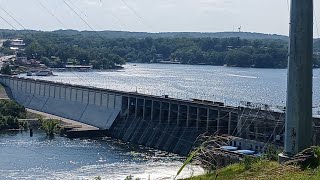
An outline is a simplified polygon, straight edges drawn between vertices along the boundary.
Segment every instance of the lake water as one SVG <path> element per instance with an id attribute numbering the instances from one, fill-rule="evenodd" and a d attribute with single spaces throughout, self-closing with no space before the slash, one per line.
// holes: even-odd
<path id="1" fill-rule="evenodd" d="M 225 102 L 230 105 L 238 105 L 240 101 L 247 101 L 267 104 L 275 106 L 278 105 L 285 106 L 286 86 L 286 79 L 287 69 L 267 69 L 245 68 L 237 68 L 210 66 L 203 66 L 160 64 L 127 64 L 123 70 L 116 71 L 92 72 L 54 72 L 59 76 L 49 77 L 33 77 L 36 78 L 61 82 L 106 88 L 125 91 L 136 91 L 142 93 L 156 95 L 162 95 L 166 94 L 172 97 L 184 99 L 196 98 L 197 99 L 204 99 Z M 317 106 L 320 102 L 320 69 L 314 69 L 314 99 L 313 105 Z"/>

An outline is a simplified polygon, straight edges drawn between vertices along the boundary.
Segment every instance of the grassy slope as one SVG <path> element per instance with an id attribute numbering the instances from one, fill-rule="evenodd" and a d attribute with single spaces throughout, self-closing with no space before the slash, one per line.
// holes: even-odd
<path id="1" fill-rule="evenodd" d="M 218 175 L 217 179 L 222 180 L 226 180 L 231 179 L 235 180 L 242 179 L 305 179 L 307 180 L 312 179 L 316 180 L 320 179 L 320 169 L 311 170 L 306 170 L 304 171 L 296 167 L 292 166 L 284 166 L 280 165 L 276 162 L 266 161 L 261 161 L 254 164 L 250 170 L 245 170 L 244 165 L 240 164 L 236 164 L 223 168 L 218 171 Z M 215 179 L 217 174 L 208 174 L 206 175 L 189 178 L 189 180 L 198 180 Z"/>

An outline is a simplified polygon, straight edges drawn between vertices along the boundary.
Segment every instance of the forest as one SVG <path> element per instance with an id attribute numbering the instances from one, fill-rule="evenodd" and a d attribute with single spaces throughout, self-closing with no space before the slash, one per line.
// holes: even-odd
<path id="1" fill-rule="evenodd" d="M 37 59 L 49 67 L 62 67 L 66 64 L 91 65 L 96 69 L 110 69 L 118 67 L 128 62 L 149 63 L 156 63 L 165 61 L 180 62 L 181 64 L 226 66 L 235 67 L 274 68 L 286 68 L 287 64 L 288 41 L 281 39 L 245 39 L 237 37 L 218 38 L 208 37 L 170 37 L 162 37 L 158 38 L 148 37 L 139 38 L 135 37 L 123 38 L 111 38 L 97 34 L 85 33 L 66 33 L 65 31 L 49 32 L 37 32 L 31 33 L 22 33 L 18 36 L 25 41 L 26 45 L 25 50 L 19 54 L 32 58 Z M 4 42 L 0 52 L 7 54 L 13 53 L 9 50 L 10 42 Z M 319 55 L 314 55 L 314 67 L 318 67 L 320 63 Z M 315 50 L 319 50 L 320 45 L 319 40 L 315 42 Z"/>

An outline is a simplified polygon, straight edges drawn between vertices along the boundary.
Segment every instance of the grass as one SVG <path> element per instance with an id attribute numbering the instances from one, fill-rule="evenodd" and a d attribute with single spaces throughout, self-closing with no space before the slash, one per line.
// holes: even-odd
<path id="1" fill-rule="evenodd" d="M 188 180 L 194 180 L 219 179 L 217 180 L 240 179 L 246 180 L 257 179 L 261 180 L 268 179 L 293 179 L 312 180 L 316 180 L 320 179 L 320 168 L 303 170 L 296 166 L 290 166 L 280 165 L 277 161 L 273 161 L 262 160 L 257 162 L 252 165 L 251 169 L 247 170 L 246 169 L 244 164 L 234 164 L 221 169 L 213 173 L 200 176 L 194 177 L 189 178 Z"/>

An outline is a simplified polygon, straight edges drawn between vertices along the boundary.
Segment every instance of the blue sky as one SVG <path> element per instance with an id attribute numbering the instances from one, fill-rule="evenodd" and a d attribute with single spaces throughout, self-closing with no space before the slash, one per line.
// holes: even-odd
<path id="1" fill-rule="evenodd" d="M 268 33 L 273 34 L 288 34 L 288 30 L 289 14 L 287 0 L 0 0 L 0 15 L 17 29 L 23 29 L 21 25 L 27 29 L 46 30 L 67 29 L 88 30 L 92 29 L 97 30 L 115 30 L 156 32 L 171 31 L 175 32 L 180 31 L 213 32 L 230 31 L 237 30 L 240 25 L 243 31 Z M 316 25 L 320 26 L 320 0 L 314 0 L 317 23 L 315 23 L 315 37 L 319 37 Z M 0 18 L 0 28 L 13 28 Z M 16 19 L 19 23 L 15 22 L 12 17 Z M 10 15 L 2 10 L 5 9 Z"/>

